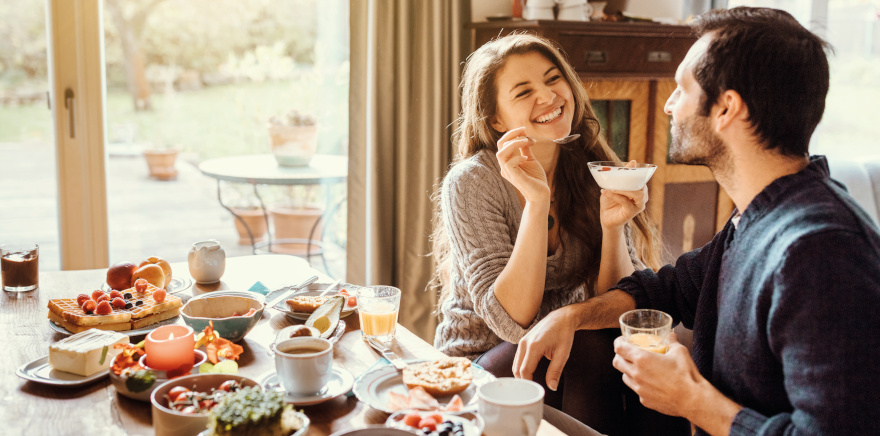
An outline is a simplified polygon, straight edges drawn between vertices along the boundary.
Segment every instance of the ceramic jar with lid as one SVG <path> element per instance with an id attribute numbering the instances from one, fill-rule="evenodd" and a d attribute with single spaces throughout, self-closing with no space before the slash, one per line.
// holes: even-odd
<path id="1" fill-rule="evenodd" d="M 220 245 L 219 241 L 215 240 L 208 240 L 194 243 L 188 254 L 188 262 L 190 274 L 198 284 L 208 284 L 218 282 L 224 274 L 226 257 L 224 249 Z"/>

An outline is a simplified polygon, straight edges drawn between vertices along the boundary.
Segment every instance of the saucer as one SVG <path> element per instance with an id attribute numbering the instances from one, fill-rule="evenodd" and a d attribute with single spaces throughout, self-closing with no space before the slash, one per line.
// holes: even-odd
<path id="1" fill-rule="evenodd" d="M 342 368 L 334 367 L 328 384 L 318 393 L 311 395 L 294 395 L 287 392 L 284 398 L 285 402 L 301 406 L 307 406 L 322 403 L 338 397 L 345 394 L 351 390 L 354 382 L 354 378 L 351 373 Z M 278 379 L 276 372 L 271 372 L 260 376 L 257 380 L 260 385 L 267 389 L 283 390 Z"/>

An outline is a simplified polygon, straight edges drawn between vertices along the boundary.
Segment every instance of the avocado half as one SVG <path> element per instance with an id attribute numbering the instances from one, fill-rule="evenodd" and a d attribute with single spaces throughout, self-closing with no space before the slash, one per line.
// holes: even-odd
<path id="1" fill-rule="evenodd" d="M 340 319 L 342 310 L 344 307 L 346 299 L 344 296 L 334 296 L 327 301 L 315 310 L 305 323 L 306 326 L 313 327 L 319 330 L 321 333 L 320 337 L 327 339 L 333 334 Z"/>

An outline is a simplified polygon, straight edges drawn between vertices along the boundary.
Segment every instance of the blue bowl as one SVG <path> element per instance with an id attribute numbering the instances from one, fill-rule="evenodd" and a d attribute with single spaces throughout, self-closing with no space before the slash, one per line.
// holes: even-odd
<path id="1" fill-rule="evenodd" d="M 180 314 L 186 324 L 191 327 L 197 334 L 202 331 L 213 321 L 214 330 L 223 338 L 233 342 L 238 342 L 243 339 L 257 323 L 261 319 L 265 306 L 263 302 L 255 298 L 235 295 L 219 295 L 215 296 L 205 295 L 206 296 L 190 299 L 182 309 Z M 249 316 L 233 316 L 236 312 L 240 315 L 246 314 L 251 308 L 257 309 L 255 313 Z"/>

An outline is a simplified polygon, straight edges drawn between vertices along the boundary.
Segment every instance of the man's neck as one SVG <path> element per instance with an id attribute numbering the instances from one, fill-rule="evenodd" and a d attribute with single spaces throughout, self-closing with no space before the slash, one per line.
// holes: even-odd
<path id="1" fill-rule="evenodd" d="M 754 153 L 733 154 L 732 159 L 732 165 L 726 168 L 712 168 L 717 181 L 733 201 L 740 213 L 744 212 L 756 196 L 774 181 L 782 177 L 800 172 L 809 164 L 809 157 L 796 158 L 784 156 L 772 151 L 761 150 Z"/>

